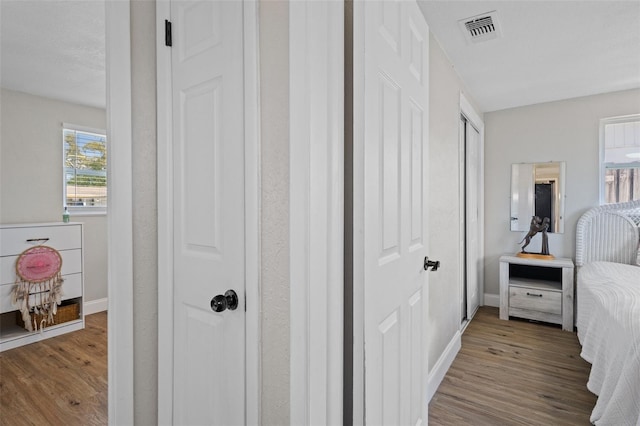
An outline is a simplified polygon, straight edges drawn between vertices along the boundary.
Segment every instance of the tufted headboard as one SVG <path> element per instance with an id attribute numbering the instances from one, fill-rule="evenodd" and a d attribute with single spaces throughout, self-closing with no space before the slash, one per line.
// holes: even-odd
<path id="1" fill-rule="evenodd" d="M 636 264 L 638 255 L 640 214 L 640 201 L 630 201 L 632 202 L 605 205 L 593 208 L 584 213 L 577 223 L 576 238 L 576 266 L 580 267 L 589 262 L 596 261 L 605 261 L 629 264 Z"/>

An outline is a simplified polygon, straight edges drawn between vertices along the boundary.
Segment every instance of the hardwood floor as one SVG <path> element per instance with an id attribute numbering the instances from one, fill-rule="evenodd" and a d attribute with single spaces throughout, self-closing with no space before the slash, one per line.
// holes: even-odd
<path id="1" fill-rule="evenodd" d="M 497 308 L 481 307 L 462 337 L 462 348 L 429 405 L 429 425 L 589 425 L 589 416 L 597 398 L 586 389 L 590 365 L 579 357 L 580 349 L 576 335 L 551 326 L 516 320 L 499 321 Z M 103 312 L 86 317 L 86 329 L 0 353 L 0 426 L 43 425 L 107 425 L 107 313 Z"/>
<path id="2" fill-rule="evenodd" d="M 429 405 L 429 425 L 590 425 L 589 416 L 597 398 L 585 388 L 591 366 L 579 356 L 580 348 L 576 334 L 564 331 L 553 326 L 520 320 L 501 321 L 498 317 L 498 308 L 481 307 L 462 336 L 462 347 L 451 367 Z"/>
<path id="3" fill-rule="evenodd" d="M 107 312 L 102 312 L 85 317 L 85 329 L 0 353 L 0 425 L 14 426 L 29 425 L 107 425 Z"/>

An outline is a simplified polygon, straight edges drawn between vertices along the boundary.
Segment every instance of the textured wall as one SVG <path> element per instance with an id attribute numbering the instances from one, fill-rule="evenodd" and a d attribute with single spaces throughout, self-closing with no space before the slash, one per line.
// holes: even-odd
<path id="1" fill-rule="evenodd" d="M 472 98 L 465 90 L 462 82 L 435 38 L 431 35 L 430 40 L 429 73 L 430 97 L 429 150 L 429 195 L 428 226 L 430 239 L 429 244 L 429 257 L 440 260 L 442 265 L 438 272 L 429 273 L 429 370 L 433 367 L 453 337 L 460 327 L 460 317 L 461 277 L 459 273 L 459 265 L 463 260 L 460 255 L 460 227 L 459 152 L 460 92 L 464 93 L 468 100 L 472 102 Z"/>
<path id="2" fill-rule="evenodd" d="M 100 129 L 106 129 L 106 115 L 105 110 L 44 98 L 2 88 L 0 96 L 1 122 L 0 147 L 0 224 L 17 223 L 58 222 L 62 220 L 63 205 L 62 136 L 62 122 Z M 85 302 L 107 297 L 107 223 L 105 215 L 93 216 L 72 215 L 71 220 L 84 223 L 85 266 Z"/>
<path id="3" fill-rule="evenodd" d="M 499 294 L 499 274 L 498 259 L 504 253 L 515 253 L 519 248 L 518 244 L 525 232 L 511 232 L 509 227 L 510 175 L 512 163 L 566 161 L 565 233 L 561 234 L 549 234 L 550 253 L 558 257 L 575 258 L 575 228 L 578 218 L 589 208 L 599 204 L 599 119 L 608 117 L 640 113 L 640 90 L 629 90 L 503 110 L 485 114 L 485 293 Z M 531 243 L 535 250 L 541 243 L 537 240 Z"/>
<path id="4" fill-rule="evenodd" d="M 133 0 L 131 4 L 132 114 L 133 245 L 134 349 L 134 419 L 136 425 L 148 425 L 157 424 L 157 378 L 158 370 L 157 355 L 158 349 L 157 310 L 158 296 L 157 273 L 157 230 L 156 153 L 157 149 L 156 130 L 156 76 L 155 1 Z"/>
<path id="5" fill-rule="evenodd" d="M 288 1 L 264 0 L 260 2 L 261 155 L 261 169 L 262 189 L 261 253 L 262 272 L 261 281 L 262 305 L 262 425 L 284 425 L 289 423 L 290 362 L 289 265 L 289 70 L 288 30 L 289 24 Z"/>

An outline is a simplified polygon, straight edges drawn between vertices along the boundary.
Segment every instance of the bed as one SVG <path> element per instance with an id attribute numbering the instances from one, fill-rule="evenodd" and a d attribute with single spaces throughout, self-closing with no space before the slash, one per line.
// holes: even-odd
<path id="1" fill-rule="evenodd" d="M 640 426 L 640 288 L 639 243 L 640 201 L 596 207 L 586 212 L 578 221 L 576 233 L 577 305 L 576 327 L 579 340 L 582 346 L 581 356 L 592 365 L 587 388 L 599 397 L 589 419 L 596 425 L 621 425 Z"/>

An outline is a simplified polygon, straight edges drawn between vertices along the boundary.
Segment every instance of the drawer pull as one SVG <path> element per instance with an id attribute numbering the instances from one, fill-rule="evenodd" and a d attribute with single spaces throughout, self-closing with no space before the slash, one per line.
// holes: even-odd
<path id="1" fill-rule="evenodd" d="M 541 294 L 536 294 L 527 292 L 526 294 L 527 296 L 538 297 L 543 297 L 543 295 Z"/>
<path id="2" fill-rule="evenodd" d="M 26 242 L 45 242 L 49 241 L 49 238 L 30 238 L 32 239 L 27 239 Z"/>
<path id="3" fill-rule="evenodd" d="M 42 291 L 34 292 L 30 292 L 29 295 L 31 296 L 41 294 L 48 293 L 51 291 L 49 290 L 44 290 Z"/>

